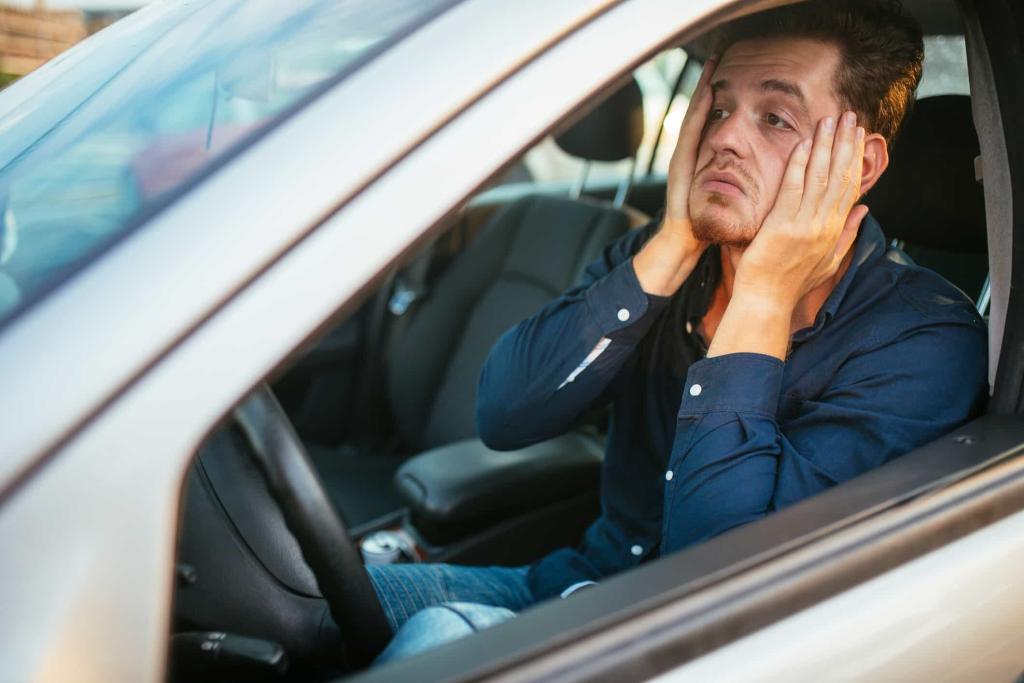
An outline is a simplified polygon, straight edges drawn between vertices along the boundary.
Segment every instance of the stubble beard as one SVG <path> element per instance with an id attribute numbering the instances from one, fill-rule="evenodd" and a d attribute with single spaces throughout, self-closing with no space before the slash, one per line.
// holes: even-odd
<path id="1" fill-rule="evenodd" d="M 706 243 L 744 248 L 748 246 L 757 233 L 758 226 L 747 222 L 726 219 L 714 207 L 729 208 L 731 203 L 729 197 L 716 193 L 710 193 L 706 199 L 706 206 L 700 211 L 691 217 L 692 230 L 696 239 Z M 692 196 L 690 206 L 694 204 Z"/>
<path id="2" fill-rule="evenodd" d="M 760 228 L 760 221 L 753 222 L 749 219 L 733 218 L 736 214 L 736 199 L 717 192 L 710 192 L 706 194 L 703 208 L 690 218 L 694 236 L 705 243 L 746 248 L 754 238 Z M 760 188 L 751 173 L 744 168 L 742 164 L 718 159 L 713 157 L 695 173 L 694 182 L 690 191 L 689 204 L 692 208 L 696 204 L 694 195 L 699 192 L 698 181 L 707 170 L 714 168 L 718 170 L 727 170 L 739 176 L 744 182 L 743 190 L 749 199 L 755 214 L 760 198 Z"/>

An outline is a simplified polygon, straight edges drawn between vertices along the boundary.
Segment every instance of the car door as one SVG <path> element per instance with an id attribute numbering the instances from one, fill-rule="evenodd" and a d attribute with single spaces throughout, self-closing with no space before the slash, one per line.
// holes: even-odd
<path id="1" fill-rule="evenodd" d="M 8 550 L 0 636 L 6 644 L 3 669 L 16 679 L 46 676 L 84 680 L 153 680 L 162 677 L 180 487 L 187 463 L 204 436 L 249 389 L 334 316 L 342 315 L 365 287 L 418 243 L 457 203 L 589 95 L 614 82 L 696 20 L 717 9 L 718 2 L 673 3 L 662 0 L 515 3 L 465 0 L 314 99 L 162 206 L 132 235 L 5 327 L 0 344 L 6 386 L 1 399 L 10 446 L 1 460 L 0 538 Z M 179 282 L 172 297 L 165 288 L 182 260 L 205 275 L 196 282 Z M 116 353 L 94 354 L 116 334 Z M 383 91 L 379 82 L 404 84 Z"/>
<path id="2" fill-rule="evenodd" d="M 456 55 L 424 57 L 428 44 L 406 43 L 375 62 L 358 83 L 344 81 L 161 213 L 131 245 L 126 245 L 0 340 L 4 362 L 27 364 L 22 376 L 53 386 L 56 372 L 32 346 L 46 328 L 56 335 L 62 317 L 117 289 L 134 258 L 173 248 L 231 196 L 252 200 L 227 214 L 226 243 L 245 242 L 243 228 L 258 229 L 245 258 L 205 292 L 188 294 L 159 326 L 140 316 L 129 356 L 116 366 L 91 369 L 83 388 L 46 418 L 33 416 L 17 429 L 19 456 L 7 458 L 0 514 L 0 538 L 9 552 L 0 635 L 9 648 L 4 668 L 16 677 L 146 680 L 161 678 L 169 607 L 176 519 L 182 475 L 198 443 L 245 393 L 307 339 L 358 303 L 358 295 L 390 265 L 414 248 L 449 211 L 574 107 L 665 45 L 692 36 L 706 21 L 742 4 L 633 0 L 627 3 L 518 3 L 514 13 L 503 3 L 470 0 L 415 36 L 449 41 L 491 57 L 468 64 Z M 759 523 L 609 582 L 562 603 L 547 605 L 487 633 L 404 664 L 368 674 L 365 680 L 509 677 L 635 679 L 661 674 L 919 555 L 1019 510 L 1013 490 L 999 487 L 1017 480 L 1012 458 L 1024 437 L 1016 417 L 992 417 L 907 460 L 926 469 L 890 468 L 857 487 L 841 488 Z M 436 103 L 433 78 L 465 87 L 444 110 L 432 109 L 383 151 L 368 141 L 400 120 L 379 115 L 388 105 Z M 959 500 L 986 491 L 1003 491 L 1001 507 L 981 508 L 968 525 L 955 513 L 926 543 L 881 532 L 911 529 L 935 509 L 963 511 Z M 423 76 L 423 89 L 392 100 L 372 88 L 372 78 Z M 337 132 L 337 120 L 357 100 L 373 113 L 355 130 Z M 888 557 L 888 563 L 843 565 L 836 545 Z M 254 181 L 245 166 L 292 160 L 286 175 Z M 136 311 L 124 292 L 99 317 L 100 324 Z M 355 157 L 366 163 L 340 177 L 318 178 L 332 162 Z M 489 51 L 519 29 L 529 35 L 528 50 Z M 880 507 L 907 514 L 874 521 L 884 528 L 857 525 Z M 14 382 L 3 407 L 11 414 L 23 385 Z M 1018 373 L 1001 369 L 1007 391 L 1019 391 Z M 996 395 L 1006 414 L 1018 411 L 1017 401 Z M 928 496 L 909 507 L 920 491 L 948 493 L 948 497 Z M 412 56 L 429 62 L 409 76 Z M 1010 49 L 1004 69 L 1017 68 Z M 1002 369 L 1021 361 L 1007 354 Z M 316 148 L 317 163 L 309 165 L 308 150 Z M 391 230 L 375 230 L 385 215 Z M 1009 279 L 998 284 L 1006 302 Z M 283 195 L 293 199 L 271 211 Z M 494 120 L 507 122 L 495 136 Z"/>
<path id="3" fill-rule="evenodd" d="M 991 334 L 994 392 L 989 415 L 895 462 L 759 522 L 608 581 L 560 604 L 545 605 L 473 638 L 360 677 L 360 681 L 396 681 L 412 674 L 447 680 L 646 680 L 671 681 L 742 680 L 1015 680 L 1024 668 L 1020 616 L 1024 598 L 1015 569 L 1023 554 L 1024 466 L 1022 462 L 1021 359 L 1013 341 L 1020 338 L 1021 302 L 1014 284 L 1021 276 L 1021 191 L 1022 139 L 1012 122 L 1022 114 L 1020 53 L 1024 16 L 1013 3 L 960 3 L 967 36 L 975 123 L 983 147 L 978 169 L 985 188 L 994 300 Z"/>

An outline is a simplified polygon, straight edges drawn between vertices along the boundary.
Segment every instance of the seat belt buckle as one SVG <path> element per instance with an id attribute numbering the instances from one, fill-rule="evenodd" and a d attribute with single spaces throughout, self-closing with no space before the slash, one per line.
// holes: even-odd
<path id="1" fill-rule="evenodd" d="M 388 304 L 388 308 L 391 313 L 396 316 L 403 316 L 415 302 L 423 297 L 425 290 L 408 287 L 403 280 L 397 280 L 395 284 L 395 288 Z"/>

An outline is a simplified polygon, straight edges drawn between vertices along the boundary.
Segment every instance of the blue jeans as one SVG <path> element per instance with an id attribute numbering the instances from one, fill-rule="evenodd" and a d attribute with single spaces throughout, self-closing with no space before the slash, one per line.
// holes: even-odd
<path id="1" fill-rule="evenodd" d="M 526 584 L 527 567 L 471 567 L 441 564 L 397 564 L 393 565 L 370 565 L 366 567 L 389 624 L 396 636 L 376 661 L 381 662 L 403 658 L 459 638 L 505 620 L 536 602 Z"/>

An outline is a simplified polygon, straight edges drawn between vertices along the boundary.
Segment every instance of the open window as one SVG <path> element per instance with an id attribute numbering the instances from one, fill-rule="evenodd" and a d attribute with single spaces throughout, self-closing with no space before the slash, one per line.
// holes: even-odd
<path id="1" fill-rule="evenodd" d="M 328 678 L 365 659 L 368 644 L 343 632 L 366 614 L 368 633 L 379 628 L 364 582 L 350 573 L 324 577 L 366 559 L 521 565 L 577 538 L 597 510 L 605 415 L 598 406 L 572 433 L 504 458 L 479 444 L 472 427 L 473 390 L 480 360 L 503 330 L 570 285 L 604 245 L 655 216 L 665 189 L 664 164 L 702 56 L 688 32 L 684 51 L 672 43 L 651 46 L 636 72 L 645 125 L 635 159 L 594 162 L 582 182 L 585 161 L 567 161 L 556 139 L 598 119 L 634 122 L 635 104 L 614 102 L 636 85 L 621 74 L 610 74 L 602 91 L 551 126 L 532 145 L 477 181 L 477 188 L 368 288 L 358 307 L 350 306 L 290 358 L 206 439 L 189 473 L 178 549 L 172 663 L 177 677 L 283 675 L 287 655 L 291 674 Z M 988 416 L 917 452 L 750 526 L 731 531 L 701 546 L 652 562 L 566 602 L 553 601 L 493 631 L 368 676 L 377 680 L 517 673 L 526 676 L 635 677 L 659 674 L 980 527 L 996 516 L 977 513 L 966 521 L 946 515 L 957 497 L 980 495 L 985 486 L 1019 486 L 1013 458 L 1024 438 L 1019 421 Z M 961 37 L 942 19 L 927 47 L 948 61 L 950 74 L 931 96 L 964 96 Z M 937 269 L 955 281 L 963 261 L 955 244 Z M 234 668 L 216 669 L 207 653 L 215 650 L 239 657 Z M 945 524 L 941 533 L 914 537 L 916 525 L 929 518 Z M 877 546 L 906 538 L 918 540 L 879 560 Z M 998 500 L 1002 514 L 1015 511 L 1009 493 Z M 302 486 L 312 483 L 315 493 L 303 501 Z M 942 128 L 943 111 L 927 126 Z M 602 637 L 616 645 L 600 653 Z"/>
<path id="2" fill-rule="evenodd" d="M 187 478 L 179 550 L 172 664 L 179 678 L 201 675 L 210 630 L 229 634 L 216 648 L 245 647 L 247 637 L 264 641 L 259 663 L 270 674 L 282 664 L 273 653 L 288 653 L 292 671 L 320 674 L 351 663 L 330 610 L 329 588 L 317 587 L 324 578 L 306 567 L 304 544 L 318 544 L 275 498 L 287 494 L 292 506 L 302 495 L 287 488 L 286 465 L 269 461 L 304 451 L 316 473 L 320 516 L 340 515 L 346 528 L 325 532 L 352 538 L 343 556 L 369 561 L 442 562 L 483 565 L 523 566 L 560 547 L 574 545 L 599 512 L 599 481 L 608 414 L 598 405 L 564 436 L 510 453 L 489 450 L 476 435 L 474 419 L 476 383 L 484 357 L 503 332 L 573 285 L 608 244 L 652 220 L 632 202 L 634 195 L 658 212 L 665 193 L 665 153 L 655 154 L 655 144 L 675 139 L 679 110 L 694 86 L 700 64 L 675 47 L 646 63 L 625 84 L 601 93 L 521 157 L 528 166 L 547 156 L 560 156 L 563 177 L 507 184 L 507 172 L 467 201 L 446 220 L 435 238 L 384 279 L 363 305 L 319 339 L 298 351 L 267 387 L 249 399 L 202 446 Z M 661 78 L 653 94 L 640 85 L 641 79 Z M 282 438 L 294 447 L 278 454 L 272 447 Z"/>

